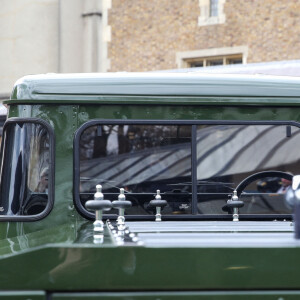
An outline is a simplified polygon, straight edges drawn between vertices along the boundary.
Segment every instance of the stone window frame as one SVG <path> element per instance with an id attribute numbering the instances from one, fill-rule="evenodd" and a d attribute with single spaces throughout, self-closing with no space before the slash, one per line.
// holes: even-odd
<path id="1" fill-rule="evenodd" d="M 248 46 L 238 46 L 234 47 L 215 48 L 196 50 L 192 51 L 176 52 L 176 60 L 177 68 L 189 68 L 191 63 L 194 62 L 207 60 L 218 59 L 223 59 L 225 63 L 229 59 L 233 58 L 242 57 L 242 64 L 246 64 L 248 55 Z M 204 66 L 205 68 L 205 63 Z"/>
<path id="2" fill-rule="evenodd" d="M 226 16 L 224 11 L 224 7 L 226 0 L 218 0 L 218 15 L 216 16 L 211 16 L 210 13 L 210 1 L 212 0 L 199 0 L 200 14 L 198 18 L 198 26 L 205 26 L 212 25 L 221 24 L 225 23 L 226 20 Z"/>

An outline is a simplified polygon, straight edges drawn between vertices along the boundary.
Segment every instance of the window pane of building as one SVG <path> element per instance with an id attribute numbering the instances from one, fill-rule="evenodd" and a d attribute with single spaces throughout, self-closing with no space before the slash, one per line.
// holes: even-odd
<path id="1" fill-rule="evenodd" d="M 191 62 L 190 65 L 191 68 L 198 67 L 203 67 L 203 61 L 194 61 L 196 62 Z"/>
<path id="2" fill-rule="evenodd" d="M 213 17 L 218 16 L 218 0 L 210 0 L 210 17 Z"/>
<path id="3" fill-rule="evenodd" d="M 227 64 L 242 64 L 242 57 L 237 57 L 239 58 L 228 58 L 227 60 Z"/>
<path id="4" fill-rule="evenodd" d="M 223 59 L 217 59 L 213 60 L 207 60 L 207 66 L 214 66 L 223 65 Z"/>

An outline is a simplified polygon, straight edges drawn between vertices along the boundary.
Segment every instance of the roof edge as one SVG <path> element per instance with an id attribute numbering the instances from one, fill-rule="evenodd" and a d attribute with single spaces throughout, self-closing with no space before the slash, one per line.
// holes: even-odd
<path id="1" fill-rule="evenodd" d="M 37 99 L 42 100 L 54 98 L 61 99 L 80 96 L 85 97 L 106 95 L 127 96 L 216 96 L 267 97 L 300 97 L 300 77 L 295 77 L 260 75 L 228 74 L 210 74 L 188 73 L 100 73 L 90 74 L 87 73 L 83 74 L 54 74 L 34 75 L 26 76 L 18 80 L 15 85 L 10 100 L 16 100 Z"/>

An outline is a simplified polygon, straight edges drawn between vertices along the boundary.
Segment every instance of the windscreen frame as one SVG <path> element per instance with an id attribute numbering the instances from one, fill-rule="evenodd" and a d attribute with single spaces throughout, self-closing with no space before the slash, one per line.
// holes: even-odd
<path id="1" fill-rule="evenodd" d="M 191 164 L 192 194 L 191 204 L 192 206 L 192 213 L 188 215 L 164 215 L 164 220 L 176 220 L 180 219 L 185 220 L 192 220 L 196 219 L 205 220 L 232 220 L 232 215 L 202 214 L 197 214 L 197 186 L 197 161 L 196 148 L 197 148 L 196 135 L 197 125 L 275 125 L 294 126 L 300 128 L 300 123 L 295 121 L 272 121 L 268 120 L 262 121 L 251 121 L 229 120 L 145 120 L 133 119 L 129 120 L 103 119 L 93 119 L 88 121 L 79 127 L 74 134 L 73 149 L 73 164 L 74 168 L 73 177 L 73 196 L 75 207 L 82 217 L 92 220 L 95 218 L 95 214 L 85 209 L 81 202 L 79 190 L 80 180 L 80 137 L 84 130 L 91 126 L 104 125 L 191 125 L 191 154 L 192 166 Z M 261 220 L 286 219 L 290 220 L 292 218 L 292 214 L 241 214 L 239 219 L 250 220 Z M 156 216 L 146 215 L 126 215 L 127 220 L 151 220 Z M 105 214 L 103 219 L 115 219 L 117 216 L 113 214 Z"/>

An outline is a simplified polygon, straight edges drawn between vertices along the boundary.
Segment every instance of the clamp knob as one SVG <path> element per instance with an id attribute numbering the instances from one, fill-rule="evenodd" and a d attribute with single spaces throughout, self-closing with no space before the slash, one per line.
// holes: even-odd
<path id="1" fill-rule="evenodd" d="M 124 192 L 124 188 L 120 188 L 120 193 L 118 197 L 118 200 L 112 202 L 112 207 L 119 210 L 119 215 L 117 219 L 117 223 L 119 230 L 124 230 L 125 228 L 125 209 L 126 209 L 132 206 L 132 205 L 131 201 L 127 201 Z"/>
<path id="2" fill-rule="evenodd" d="M 227 201 L 227 203 L 223 208 L 222 207 L 223 211 L 227 211 L 228 213 L 233 214 L 233 221 L 239 221 L 239 213 L 238 209 L 244 206 L 244 202 L 239 200 L 238 195 L 237 197 L 237 192 L 238 191 L 234 190 L 233 195 L 231 199 Z"/>
<path id="3" fill-rule="evenodd" d="M 149 204 L 150 207 L 155 207 L 156 209 L 155 221 L 161 221 L 161 209 L 162 209 L 167 205 L 167 201 L 161 199 L 160 190 L 157 190 L 157 195 L 156 193 L 155 199 L 150 201 Z"/>
<path id="4" fill-rule="evenodd" d="M 93 223 L 94 227 L 94 232 L 97 233 L 103 233 L 104 229 L 104 224 L 102 220 L 102 213 L 103 211 L 107 211 L 111 209 L 112 205 L 111 201 L 102 199 L 104 198 L 104 197 L 102 193 L 102 186 L 97 184 L 96 188 L 96 192 L 94 195 L 94 200 L 90 200 L 85 203 L 86 210 L 87 209 L 93 211 L 95 211 L 95 222 Z"/>

